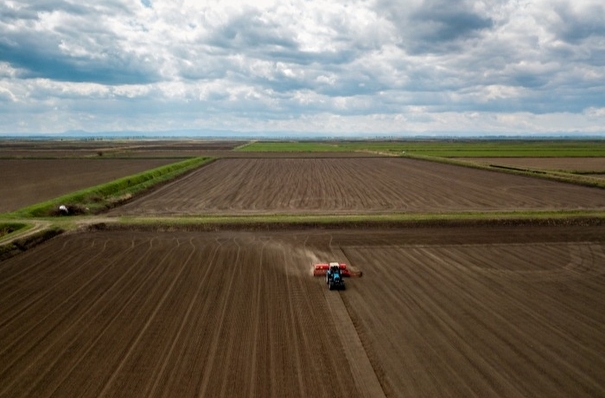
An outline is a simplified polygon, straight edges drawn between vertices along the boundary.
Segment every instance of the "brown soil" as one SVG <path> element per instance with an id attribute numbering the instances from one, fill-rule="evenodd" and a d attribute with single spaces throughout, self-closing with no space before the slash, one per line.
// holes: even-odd
<path id="1" fill-rule="evenodd" d="M 57 159 L 47 160 L 21 159 L 5 160 L 0 159 L 0 168 L 2 172 L 2 184 L 0 184 L 0 212 L 8 212 L 66 194 L 81 189 L 104 183 L 118 178 L 137 173 L 174 162 L 174 160 L 167 159 L 123 160 L 97 159 Z"/>
<path id="2" fill-rule="evenodd" d="M 96 157 L 103 156 L 138 157 L 142 156 L 157 157 L 177 157 L 198 156 L 201 151 L 228 151 L 245 143 L 247 141 L 175 140 L 101 140 L 97 141 L 75 140 L 67 140 L 63 141 L 55 140 L 43 141 L 45 140 L 23 141 L 0 140 L 0 158 L 14 158 L 47 157 L 54 158 L 67 157 L 71 158 L 78 157 Z"/>
<path id="3" fill-rule="evenodd" d="M 223 159 L 194 172 L 188 176 L 115 210 L 110 214 L 131 215 L 247 214 L 284 213 L 346 213 L 441 212 L 508 210 L 605 209 L 605 194 L 603 190 L 514 175 L 417 160 L 397 158 L 347 159 Z"/>
<path id="4" fill-rule="evenodd" d="M 21 397 L 166 396 L 265 397 L 450 396 L 562 396 L 589 397 L 605 395 L 605 229 L 601 227 L 479 227 L 349 231 L 186 232 L 102 231 L 63 235 L 0 264 L 0 396 Z M 346 261 L 364 271 L 364 277 L 347 280 L 347 291 L 328 292 L 322 279 L 309 276 L 312 262 L 331 260 Z"/>
<path id="5" fill-rule="evenodd" d="M 605 158 L 464 158 L 460 160 L 470 161 L 483 164 L 492 164 L 513 167 L 552 170 L 589 171 L 605 171 Z"/>

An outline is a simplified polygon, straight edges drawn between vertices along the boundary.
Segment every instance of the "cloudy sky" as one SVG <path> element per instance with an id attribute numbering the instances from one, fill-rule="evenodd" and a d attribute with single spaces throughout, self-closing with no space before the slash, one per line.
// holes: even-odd
<path id="1" fill-rule="evenodd" d="M 605 2 L 601 0 L 324 0 L 255 1 L 217 0 L 108 0 L 85 2 L 78 0 L 6 0 L 0 3 L 0 133 L 52 133 L 72 130 L 99 131 L 126 131 L 220 130 L 258 133 L 285 132 L 295 134 L 355 135 L 481 134 L 605 133 Z"/>

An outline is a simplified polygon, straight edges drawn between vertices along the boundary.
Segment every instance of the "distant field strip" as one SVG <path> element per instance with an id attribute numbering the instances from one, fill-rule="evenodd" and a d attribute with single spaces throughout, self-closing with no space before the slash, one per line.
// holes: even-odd
<path id="1" fill-rule="evenodd" d="M 526 157 L 524 158 L 467 158 L 464 160 L 476 162 L 483 164 L 492 164 L 516 167 L 537 169 L 554 170 L 563 170 L 573 172 L 584 172 L 601 171 L 605 174 L 605 157 L 579 158 L 538 158 Z"/>
<path id="2" fill-rule="evenodd" d="M 404 140 L 382 141 L 349 141 L 305 142 L 257 142 L 240 149 L 244 151 L 254 151 L 271 152 L 276 151 L 295 152 L 318 151 L 364 151 L 381 152 L 395 154 L 409 153 L 429 156 L 446 157 L 583 157 L 605 157 L 605 140 L 460 140 L 447 140 Z"/>
<path id="3" fill-rule="evenodd" d="M 11 211 L 60 196 L 78 190 L 107 182 L 122 177 L 176 162 L 174 159 L 146 159 L 136 160 L 108 159 L 60 159 L 44 160 L 24 159 L 0 160 L 0 167 L 2 171 L 2 184 L 0 184 L 0 212 L 6 212 Z"/>
<path id="4" fill-rule="evenodd" d="M 605 208 L 605 194 L 602 190 L 525 177 L 411 159 L 395 158 L 366 158 L 362 159 L 228 159 L 220 160 L 133 202 L 111 211 L 112 215 L 140 215 L 251 214 L 328 214 L 409 212 L 413 213 L 482 211 L 547 210 L 577 210 L 582 209 L 601 210 Z"/>

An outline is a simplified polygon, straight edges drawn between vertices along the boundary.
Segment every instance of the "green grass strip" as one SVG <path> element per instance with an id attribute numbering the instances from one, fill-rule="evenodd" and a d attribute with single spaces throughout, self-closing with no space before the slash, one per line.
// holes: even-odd
<path id="1" fill-rule="evenodd" d="M 254 142 L 236 149 L 240 151 L 275 152 L 344 152 L 363 151 L 378 152 L 390 155 L 408 153 L 427 156 L 448 157 L 587 157 L 605 157 L 605 140 L 477 140 L 405 140 L 383 141 L 340 141 L 318 142 L 308 141 Z"/>
<path id="2" fill-rule="evenodd" d="M 9 235 L 16 233 L 25 229 L 29 227 L 28 229 L 32 227 L 32 225 L 26 223 L 12 222 L 4 222 L 0 223 L 0 241 Z"/>
<path id="3" fill-rule="evenodd" d="M 331 143 L 323 143 L 298 141 L 300 142 L 255 142 L 235 149 L 238 151 L 247 152 L 344 152 L 351 151 L 350 149 Z"/>
<path id="4" fill-rule="evenodd" d="M 324 215 L 310 214 L 295 215 L 289 214 L 252 215 L 240 216 L 206 216 L 156 217 L 120 217 L 118 223 L 128 225 L 172 225 L 176 226 L 183 225 L 210 224 L 249 224 L 253 223 L 268 224 L 305 224 L 309 223 L 324 224 L 345 223 L 400 222 L 439 221 L 480 221 L 503 220 L 558 220 L 574 218 L 582 218 L 605 219 L 605 211 L 580 210 L 540 211 L 526 211 L 463 212 L 445 213 L 407 213 L 373 214 Z"/>
<path id="5" fill-rule="evenodd" d="M 393 154 L 411 153 L 419 155 L 445 157 L 586 157 L 605 157 L 605 140 L 449 140 L 415 141 L 404 141 L 376 142 L 349 142 L 337 143 L 342 149 L 357 150 L 367 150 Z"/>
<path id="6" fill-rule="evenodd" d="M 545 170 L 536 170 L 525 168 L 519 168 L 494 165 L 490 165 L 468 161 L 465 160 L 414 154 L 406 153 L 404 157 L 435 162 L 484 170 L 501 172 L 511 174 L 545 179 L 560 182 L 596 188 L 605 189 L 605 179 L 592 177 L 585 175 L 574 174 L 565 172 Z"/>
<path id="7" fill-rule="evenodd" d="M 76 214 L 82 214 L 95 213 L 114 206 L 131 198 L 135 195 L 139 194 L 160 183 L 168 181 L 186 172 L 199 167 L 214 160 L 213 158 L 205 158 L 197 157 L 160 167 L 103 184 L 78 191 L 53 199 L 21 209 L 8 215 L 15 217 L 46 217 L 56 215 L 60 205 L 65 205 Z"/>

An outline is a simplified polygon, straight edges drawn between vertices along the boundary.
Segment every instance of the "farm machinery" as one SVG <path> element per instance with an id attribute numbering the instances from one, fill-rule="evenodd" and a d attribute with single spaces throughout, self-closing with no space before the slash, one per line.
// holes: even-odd
<path id="1" fill-rule="evenodd" d="M 345 286 L 344 277 L 361 276 L 361 272 L 353 272 L 347 268 L 347 264 L 335 262 L 331 262 L 329 263 L 325 263 L 315 264 L 313 268 L 313 276 L 325 276 L 325 280 L 329 290 L 344 290 Z"/>

